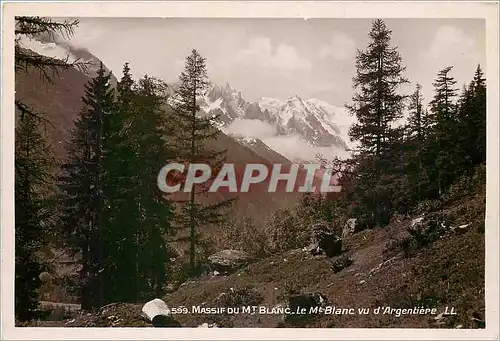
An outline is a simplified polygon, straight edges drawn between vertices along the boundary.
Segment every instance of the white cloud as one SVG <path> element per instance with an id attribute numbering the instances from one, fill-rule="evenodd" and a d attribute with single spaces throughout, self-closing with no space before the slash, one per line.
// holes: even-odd
<path id="1" fill-rule="evenodd" d="M 289 135 L 287 136 L 275 136 L 262 139 L 263 142 L 271 148 L 291 160 L 306 160 L 310 161 L 314 160 L 317 154 L 322 154 L 327 159 L 331 159 L 336 156 L 342 157 L 346 157 L 346 152 L 340 148 L 330 147 L 319 147 L 313 146 L 299 136 L 297 135 Z"/>
<path id="2" fill-rule="evenodd" d="M 323 59 L 331 56 L 332 57 L 337 60 L 347 60 L 353 58 L 355 54 L 356 50 L 355 42 L 347 35 L 343 33 L 339 32 L 335 32 L 332 39 L 331 43 L 322 47 L 319 52 L 319 57 Z"/>
<path id="3" fill-rule="evenodd" d="M 454 26 L 442 26 L 436 33 L 433 40 L 431 42 L 429 48 L 422 54 L 426 59 L 435 60 L 439 60 L 443 59 L 450 60 L 450 57 L 454 59 L 465 59 L 475 58 L 476 45 L 473 39 L 460 29 Z"/>
<path id="4" fill-rule="evenodd" d="M 270 124 L 259 120 L 237 119 L 232 122 L 229 126 L 224 129 L 224 132 L 232 135 L 259 139 L 272 149 L 291 160 L 313 160 L 317 154 L 323 154 L 328 160 L 335 156 L 346 157 L 345 151 L 331 147 L 316 147 L 311 145 L 306 141 L 297 135 L 291 135 L 283 136 L 277 135 L 274 127 Z"/>
<path id="5" fill-rule="evenodd" d="M 236 119 L 224 129 L 224 132 L 234 135 L 238 136 L 247 137 L 251 137 L 261 139 L 271 137 L 275 135 L 275 128 L 270 124 L 260 120 L 252 119 Z"/>
<path id="6" fill-rule="evenodd" d="M 274 50 L 271 42 L 269 38 L 259 37 L 261 38 L 255 38 L 250 41 L 247 47 L 235 53 L 235 58 L 234 56 L 235 62 L 250 65 L 255 65 L 261 67 L 286 70 L 288 71 L 295 70 L 307 70 L 311 69 L 312 65 L 308 60 L 303 58 L 299 55 L 294 47 L 284 44 L 279 44 Z"/>

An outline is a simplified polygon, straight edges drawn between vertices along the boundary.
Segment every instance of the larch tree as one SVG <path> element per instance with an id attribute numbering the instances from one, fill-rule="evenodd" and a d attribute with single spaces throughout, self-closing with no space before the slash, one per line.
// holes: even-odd
<path id="1" fill-rule="evenodd" d="M 217 116 L 204 117 L 199 115 L 200 107 L 197 102 L 204 94 L 209 83 L 207 73 L 205 58 L 201 56 L 197 50 L 193 49 L 191 53 L 186 59 L 185 68 L 180 77 L 180 84 L 171 102 L 172 111 L 171 116 L 176 124 L 176 128 L 172 135 L 178 161 L 188 164 L 200 163 L 210 165 L 212 173 L 216 173 L 222 165 L 226 154 L 226 150 L 216 150 L 210 147 L 210 141 L 217 138 L 219 131 L 215 126 Z M 210 205 L 197 202 L 197 196 L 208 191 L 204 183 L 191 189 L 189 199 L 184 207 L 181 224 L 188 228 L 190 232 L 190 248 L 189 252 L 190 262 L 190 271 L 194 273 L 196 266 L 196 248 L 197 230 L 199 226 L 217 222 L 224 218 L 223 208 L 230 204 L 232 200 L 225 200 L 216 204 Z"/>
<path id="2" fill-rule="evenodd" d="M 356 74 L 353 80 L 353 88 L 358 91 L 353 95 L 352 104 L 346 106 L 350 114 L 357 117 L 357 122 L 351 126 L 349 133 L 351 140 L 356 140 L 360 142 L 358 161 L 356 172 L 368 175 L 362 177 L 363 183 L 359 182 L 356 187 L 355 201 L 367 204 L 361 211 L 370 212 L 364 219 L 374 221 L 375 225 L 379 226 L 388 219 L 390 208 L 390 193 L 383 190 L 382 185 L 389 180 L 383 177 L 394 176 L 389 174 L 391 169 L 400 170 L 399 163 L 394 164 L 394 160 L 398 160 L 402 157 L 400 148 L 402 136 L 401 129 L 394 128 L 392 124 L 402 117 L 406 96 L 398 92 L 400 87 L 409 82 L 404 76 L 405 68 L 402 64 L 402 58 L 397 47 L 391 46 L 392 31 L 387 28 L 384 20 L 378 19 L 373 22 L 369 35 L 370 41 L 365 51 L 357 50 L 356 61 Z"/>
<path id="3" fill-rule="evenodd" d="M 358 122 L 351 127 L 349 134 L 352 140 L 360 140 L 362 149 L 379 156 L 388 148 L 391 141 L 395 138 L 391 123 L 402 117 L 405 96 L 398 93 L 398 88 L 409 81 L 403 75 L 406 68 L 402 66 L 402 59 L 397 47 L 391 47 L 391 38 L 392 32 L 386 26 L 383 20 L 379 19 L 373 22 L 369 35 L 371 41 L 365 51 L 358 50 L 356 58 L 356 75 L 353 79 L 353 87 L 359 91 L 353 95 L 353 104 L 347 106 L 350 114 L 356 116 Z"/>

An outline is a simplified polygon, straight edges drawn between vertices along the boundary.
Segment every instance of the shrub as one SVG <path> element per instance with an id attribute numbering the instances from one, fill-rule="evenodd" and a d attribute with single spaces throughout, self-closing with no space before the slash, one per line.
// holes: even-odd
<path id="1" fill-rule="evenodd" d="M 235 219 L 229 220 L 219 226 L 219 231 L 211 236 L 211 242 L 215 250 L 232 249 L 241 250 L 246 252 L 256 258 L 260 258 L 264 257 L 270 253 L 270 237 L 268 232 L 262 227 L 257 227 L 252 219 L 244 217 L 239 221 Z"/>
<path id="2" fill-rule="evenodd" d="M 425 200 L 416 205 L 412 213 L 415 215 L 423 215 L 427 213 L 434 212 L 440 210 L 441 206 L 441 202 L 438 200 Z"/>
<path id="3" fill-rule="evenodd" d="M 280 209 L 274 213 L 266 223 L 266 230 L 270 232 L 271 247 L 274 252 L 282 252 L 301 247 L 306 243 L 308 234 L 306 229 L 301 225 L 296 217 L 288 210 L 284 209 Z"/>
<path id="4" fill-rule="evenodd" d="M 386 255 L 390 256 L 402 253 L 405 258 L 408 258 L 414 255 L 414 253 L 418 250 L 419 246 L 416 240 L 412 235 L 408 234 L 402 234 L 390 239 L 386 244 L 383 253 Z"/>

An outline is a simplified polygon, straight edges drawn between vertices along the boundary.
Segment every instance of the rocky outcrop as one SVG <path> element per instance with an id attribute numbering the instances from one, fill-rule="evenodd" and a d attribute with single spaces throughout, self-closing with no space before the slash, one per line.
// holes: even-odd
<path id="1" fill-rule="evenodd" d="M 355 218 L 350 218 L 346 223 L 344 226 L 342 233 L 342 240 L 346 240 L 349 236 L 353 234 L 361 231 L 365 229 L 365 224 L 362 223 L 359 219 Z"/>
<path id="2" fill-rule="evenodd" d="M 237 250 L 223 250 L 208 257 L 210 271 L 213 273 L 222 274 L 229 274 L 246 265 L 250 262 L 251 256 L 247 253 L 243 251 Z"/>
<path id="3" fill-rule="evenodd" d="M 412 220 L 407 228 L 407 232 L 416 240 L 418 244 L 422 246 L 432 242 L 436 240 L 443 234 L 450 230 L 448 221 L 447 217 L 437 212 L 428 215 L 419 217 Z"/>

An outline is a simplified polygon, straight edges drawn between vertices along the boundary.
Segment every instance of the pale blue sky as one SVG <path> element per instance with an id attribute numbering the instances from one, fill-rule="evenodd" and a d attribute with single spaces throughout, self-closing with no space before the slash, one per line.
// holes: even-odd
<path id="1" fill-rule="evenodd" d="M 366 47 L 372 19 L 163 19 L 141 18 L 81 18 L 81 24 L 72 40 L 75 45 L 87 48 L 104 62 L 119 77 L 123 62 L 129 62 L 132 70 L 136 75 L 147 74 L 161 78 L 169 82 L 177 80 L 185 58 L 193 47 L 206 57 L 209 76 L 217 83 L 229 83 L 242 92 L 244 99 L 257 100 L 261 97 L 273 97 L 285 99 L 296 94 L 305 98 L 318 98 L 340 106 L 349 101 L 352 95 L 351 80 L 354 75 L 355 51 Z M 406 74 L 412 83 L 421 82 L 426 98 L 432 95 L 432 82 L 438 70 L 450 65 L 455 66 L 453 74 L 461 85 L 471 79 L 477 63 L 485 64 L 485 29 L 484 20 L 476 19 L 387 19 L 386 24 L 393 32 L 393 44 L 398 46 L 407 70 Z"/>

